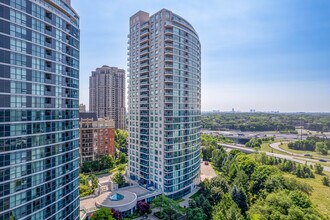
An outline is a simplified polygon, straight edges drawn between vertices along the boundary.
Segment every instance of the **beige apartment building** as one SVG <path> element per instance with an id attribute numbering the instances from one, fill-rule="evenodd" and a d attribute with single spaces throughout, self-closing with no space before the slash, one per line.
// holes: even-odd
<path id="1" fill-rule="evenodd" d="M 125 104 L 126 97 L 125 96 L 125 70 L 114 67 L 110 67 L 105 65 L 92 72 L 89 82 L 89 112 L 95 112 L 98 118 L 102 118 L 107 117 L 114 120 L 115 124 L 115 128 L 124 130 L 126 127 L 125 115 L 126 111 Z"/>

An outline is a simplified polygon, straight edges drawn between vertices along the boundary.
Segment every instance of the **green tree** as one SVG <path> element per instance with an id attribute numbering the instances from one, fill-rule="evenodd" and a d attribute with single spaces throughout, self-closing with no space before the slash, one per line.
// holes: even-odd
<path id="1" fill-rule="evenodd" d="M 250 157 L 244 154 L 241 154 L 236 157 L 236 158 L 238 166 L 240 170 L 245 171 L 243 172 L 249 176 L 253 173 L 256 166 L 256 162 Z"/>
<path id="2" fill-rule="evenodd" d="M 293 203 L 295 205 L 305 209 L 308 208 L 310 208 L 312 203 L 311 202 L 308 196 L 304 193 L 300 191 L 294 190 L 296 191 L 292 191 L 289 193 L 289 197 Z"/>
<path id="3" fill-rule="evenodd" d="M 278 174 L 279 172 L 279 170 L 275 167 L 267 165 L 261 165 L 256 168 L 254 173 L 252 174 L 251 179 L 250 186 L 250 190 L 253 194 L 258 195 L 261 190 L 264 189 L 265 189 L 265 183 L 267 179 L 268 178 L 272 175 Z"/>
<path id="4" fill-rule="evenodd" d="M 223 164 L 223 162 L 226 156 L 226 153 L 222 147 L 221 149 L 217 149 L 213 150 L 212 155 L 212 156 L 211 160 L 213 164 L 216 168 L 220 170 Z"/>
<path id="5" fill-rule="evenodd" d="M 99 165 L 101 170 L 108 169 L 110 169 L 114 167 L 114 158 L 110 155 L 102 155 L 102 157 L 101 155 L 99 159 L 98 162 L 99 160 Z"/>
<path id="6" fill-rule="evenodd" d="M 241 210 L 239 209 L 237 205 L 231 198 L 228 194 L 225 194 L 223 198 L 214 208 L 212 216 L 213 216 L 213 220 L 243 220 L 244 218 L 241 214 Z"/>
<path id="7" fill-rule="evenodd" d="M 260 148 L 262 143 L 262 140 L 260 139 L 253 138 L 249 140 L 245 145 L 246 147 L 253 148 Z"/>
<path id="8" fill-rule="evenodd" d="M 117 129 L 115 131 L 115 148 L 119 150 L 124 153 L 127 153 L 127 144 L 128 132 L 123 130 Z"/>
<path id="9" fill-rule="evenodd" d="M 161 195 L 157 197 L 152 201 L 151 206 L 153 208 L 159 208 L 160 210 L 161 215 L 164 216 L 164 219 L 177 219 L 175 218 L 180 212 L 181 214 L 180 207 L 177 202 L 169 198 L 164 195 Z"/>
<path id="10" fill-rule="evenodd" d="M 188 208 L 187 211 L 187 219 L 192 220 L 206 220 L 207 218 L 202 208 Z"/>
<path id="11" fill-rule="evenodd" d="M 83 197 L 87 196 L 92 194 L 94 190 L 89 186 L 87 185 L 80 184 L 80 196 Z"/>
<path id="12" fill-rule="evenodd" d="M 93 168 L 92 167 L 92 162 L 84 162 L 82 165 L 82 172 L 85 173 L 90 173 L 91 172 Z"/>
<path id="13" fill-rule="evenodd" d="M 323 174 L 323 169 L 324 169 L 322 165 L 318 163 L 316 163 L 314 167 L 315 169 L 315 173 L 320 175 Z"/>
<path id="14" fill-rule="evenodd" d="M 304 220 L 313 219 L 323 219 L 325 218 L 321 215 L 310 205 L 311 203 L 308 197 L 302 193 L 297 191 L 290 191 L 285 190 L 279 191 L 266 195 L 268 196 L 264 199 L 258 200 L 255 204 L 251 206 L 250 210 L 248 212 L 251 219 L 300 219 Z"/>
<path id="15" fill-rule="evenodd" d="M 126 164 L 127 162 L 127 157 L 125 153 L 119 152 L 117 162 L 117 164 Z"/>
<path id="16" fill-rule="evenodd" d="M 99 181 L 97 177 L 93 174 L 90 175 L 92 184 L 92 189 L 94 189 L 98 188 Z"/>
<path id="17" fill-rule="evenodd" d="M 111 209 L 102 207 L 101 208 L 97 210 L 94 214 L 92 214 L 91 220 L 115 220 L 115 219 L 112 215 Z"/>
<path id="18" fill-rule="evenodd" d="M 317 143 L 316 144 L 316 149 L 315 147 L 316 152 L 317 152 L 323 155 L 328 155 L 328 149 L 327 145 L 323 142 L 319 142 Z"/>
<path id="19" fill-rule="evenodd" d="M 322 178 L 322 184 L 326 186 L 330 186 L 330 182 L 329 177 L 326 176 Z"/>
<path id="20" fill-rule="evenodd" d="M 80 183 L 84 185 L 89 185 L 87 178 L 89 177 L 83 174 L 79 174 L 80 179 Z"/>
<path id="21" fill-rule="evenodd" d="M 126 182 L 124 176 L 119 172 L 118 172 L 114 174 L 112 178 L 113 182 L 117 183 L 119 187 L 120 187 L 124 186 Z"/>
<path id="22" fill-rule="evenodd" d="M 235 186 L 234 185 L 231 191 L 231 195 L 232 199 L 237 205 L 241 210 L 241 213 L 244 214 L 248 209 L 247 197 L 245 193 L 242 189 L 239 189 Z"/>

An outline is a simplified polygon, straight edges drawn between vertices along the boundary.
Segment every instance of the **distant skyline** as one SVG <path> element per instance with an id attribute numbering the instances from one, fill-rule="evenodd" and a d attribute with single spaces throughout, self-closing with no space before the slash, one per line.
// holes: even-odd
<path id="1" fill-rule="evenodd" d="M 330 2 L 326 0 L 315 1 L 281 0 L 260 1 L 254 0 L 241 1 L 215 0 L 206 1 L 192 0 L 175 1 L 147 0 L 143 1 L 103 0 L 92 1 L 88 0 L 73 0 L 72 4 L 80 15 L 81 40 L 80 87 L 80 103 L 88 104 L 88 80 L 91 73 L 94 69 L 103 65 L 115 66 L 127 70 L 127 37 L 129 26 L 128 21 L 130 16 L 140 10 L 155 13 L 164 7 L 188 19 L 199 34 L 202 47 L 202 111 L 218 110 L 229 111 L 233 108 L 238 111 L 248 111 L 252 109 L 259 111 L 304 112 L 330 112 Z"/>

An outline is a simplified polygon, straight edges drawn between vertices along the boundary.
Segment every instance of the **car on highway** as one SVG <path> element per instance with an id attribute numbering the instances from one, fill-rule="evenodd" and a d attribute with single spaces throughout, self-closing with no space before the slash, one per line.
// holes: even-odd
<path id="1" fill-rule="evenodd" d="M 324 159 L 319 159 L 320 162 L 328 162 Z"/>
<path id="2" fill-rule="evenodd" d="M 304 154 L 304 156 L 312 156 L 309 154 Z"/>

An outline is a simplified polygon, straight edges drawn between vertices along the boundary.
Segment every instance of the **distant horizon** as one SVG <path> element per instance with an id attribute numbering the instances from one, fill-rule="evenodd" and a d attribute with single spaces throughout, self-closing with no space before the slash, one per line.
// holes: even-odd
<path id="1" fill-rule="evenodd" d="M 80 102 L 88 106 L 88 79 L 92 71 L 103 65 L 113 66 L 127 70 L 127 40 L 129 17 L 141 10 L 153 13 L 165 8 L 171 10 L 184 18 L 192 24 L 199 35 L 202 47 L 202 111 L 210 111 L 217 109 L 235 109 L 245 111 L 250 109 L 286 112 L 330 112 L 330 40 L 330 15 L 329 11 L 330 1 L 321 0 L 312 2 L 293 0 L 264 1 L 250 0 L 238 3 L 220 0 L 211 0 L 206 3 L 197 0 L 185 1 L 174 1 L 148 0 L 142 3 L 138 1 L 130 1 L 126 4 L 119 0 L 115 0 L 110 3 L 105 0 L 92 1 L 86 0 L 73 0 L 72 5 L 80 15 L 81 25 Z"/>

